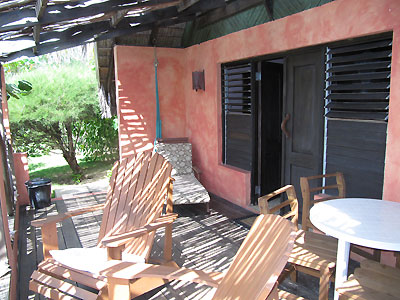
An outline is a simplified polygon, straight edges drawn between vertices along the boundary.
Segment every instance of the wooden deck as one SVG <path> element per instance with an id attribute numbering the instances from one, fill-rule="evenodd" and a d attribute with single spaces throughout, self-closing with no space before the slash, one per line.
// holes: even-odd
<path id="1" fill-rule="evenodd" d="M 212 199 L 211 206 L 211 213 L 206 215 L 203 206 L 195 206 L 187 205 L 176 207 L 179 217 L 174 224 L 173 235 L 173 257 L 178 264 L 184 267 L 222 271 L 227 269 L 248 231 L 247 227 L 234 220 L 251 213 L 242 209 L 233 207 L 217 199 Z M 77 195 L 68 199 L 55 201 L 50 207 L 36 211 L 27 209 L 21 212 L 19 249 L 20 253 L 19 260 L 20 271 L 18 299 L 43 299 L 29 291 L 28 286 L 30 275 L 42 259 L 41 232 L 30 226 L 30 220 L 77 208 L 105 202 L 105 194 L 95 194 L 90 196 L 83 196 Z M 60 248 L 83 247 L 90 247 L 95 246 L 101 219 L 101 212 L 95 212 L 74 217 L 63 222 L 59 227 L 59 242 Z M 171 283 L 135 299 L 211 299 L 214 289 L 198 284 L 189 284 L 178 282 Z M 318 281 L 308 277 L 303 279 L 300 274 L 299 285 L 285 282 L 283 288 L 311 299 L 317 299 Z M 163 239 L 162 231 L 158 231 L 151 256 L 155 258 L 162 255 Z"/>

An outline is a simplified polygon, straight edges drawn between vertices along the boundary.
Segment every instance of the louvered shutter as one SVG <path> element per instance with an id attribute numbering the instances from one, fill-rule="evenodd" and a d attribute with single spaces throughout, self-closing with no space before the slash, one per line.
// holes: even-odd
<path id="1" fill-rule="evenodd" d="M 234 166 L 246 170 L 251 170 L 251 166 L 252 128 L 252 67 L 251 63 L 243 63 L 232 65 L 222 65 L 221 76 L 222 74 L 222 114 L 223 136 L 223 162 L 228 165 Z"/>
<path id="2" fill-rule="evenodd" d="M 386 39 L 384 40 L 364 43 L 355 45 L 338 47 L 328 47 L 326 59 L 326 117 L 332 118 L 343 119 L 374 120 L 383 120 L 387 121 L 389 101 L 391 64 L 392 44 L 392 39 Z"/>

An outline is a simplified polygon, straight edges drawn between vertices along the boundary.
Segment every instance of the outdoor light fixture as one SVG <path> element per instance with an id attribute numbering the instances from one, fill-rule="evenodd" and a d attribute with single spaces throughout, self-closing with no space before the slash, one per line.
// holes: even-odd
<path id="1" fill-rule="evenodd" d="M 192 84 L 194 91 L 195 89 L 197 93 L 198 90 L 204 90 L 205 92 L 205 83 L 204 70 L 202 71 L 198 71 L 192 72 Z"/>

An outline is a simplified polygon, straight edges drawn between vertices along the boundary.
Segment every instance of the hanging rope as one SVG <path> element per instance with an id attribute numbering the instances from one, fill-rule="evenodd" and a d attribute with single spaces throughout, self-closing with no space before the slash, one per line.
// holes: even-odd
<path id="1" fill-rule="evenodd" d="M 156 139 L 162 138 L 162 130 L 160 112 L 159 96 L 158 87 L 158 63 L 156 45 L 154 40 L 154 61 L 155 77 L 155 81 L 156 101 Z"/>

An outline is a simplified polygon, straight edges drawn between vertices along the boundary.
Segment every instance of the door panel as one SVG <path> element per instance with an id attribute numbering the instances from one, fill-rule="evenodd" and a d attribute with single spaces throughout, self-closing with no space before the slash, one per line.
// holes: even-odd
<path id="1" fill-rule="evenodd" d="M 291 55 L 287 57 L 286 70 L 286 99 L 285 99 L 283 116 L 291 115 L 285 127 L 289 133 L 289 137 L 283 137 L 283 151 L 284 155 L 283 164 L 284 180 L 283 184 L 293 184 L 300 200 L 301 198 L 301 192 L 299 182 L 301 176 L 309 176 L 323 173 L 322 172 L 323 142 L 324 122 L 323 116 L 324 108 L 324 59 L 322 49 L 304 54 Z M 300 201 L 300 208 L 300 212 L 302 207 L 302 201 Z"/>

